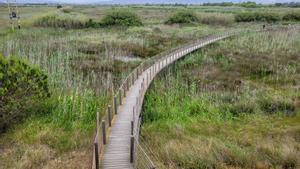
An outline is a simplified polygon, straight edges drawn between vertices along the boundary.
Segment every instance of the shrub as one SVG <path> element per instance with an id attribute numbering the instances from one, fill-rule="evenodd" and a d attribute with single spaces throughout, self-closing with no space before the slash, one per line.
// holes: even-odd
<path id="1" fill-rule="evenodd" d="M 237 13 L 235 16 L 235 20 L 238 22 L 250 22 L 255 21 L 255 14 L 251 12 L 243 12 L 241 13 Z"/>
<path id="2" fill-rule="evenodd" d="M 86 26 L 86 25 L 85 21 L 77 20 L 73 19 L 70 17 L 62 17 L 54 15 L 49 15 L 39 18 L 34 24 L 35 26 L 46 27 L 63 28 L 72 29 L 85 28 Z"/>
<path id="3" fill-rule="evenodd" d="M 271 12 L 263 13 L 259 13 L 247 12 L 243 12 L 241 13 L 237 13 L 235 16 L 235 20 L 238 22 L 247 22 L 258 21 L 275 22 L 280 20 L 281 19 L 279 15 L 275 13 L 269 13 Z"/>
<path id="4" fill-rule="evenodd" d="M 85 24 L 86 27 L 97 27 L 99 24 L 93 21 L 93 19 L 89 19 Z"/>
<path id="5" fill-rule="evenodd" d="M 260 100 L 259 99 L 259 103 L 261 110 L 267 114 L 268 114 L 283 113 L 286 115 L 294 115 L 296 108 L 292 101 L 288 99 L 286 100 L 281 100 L 269 98 L 267 97 L 268 98 L 264 98 Z"/>
<path id="6" fill-rule="evenodd" d="M 115 11 L 108 13 L 103 19 L 101 23 L 102 26 L 124 26 L 128 27 L 129 26 L 141 26 L 143 25 L 141 20 L 135 13 L 125 10 L 115 10 Z"/>
<path id="7" fill-rule="evenodd" d="M 229 107 L 229 111 L 235 116 L 238 116 L 242 114 L 254 114 L 255 112 L 255 104 L 247 103 L 237 103 L 235 104 L 234 104 Z"/>
<path id="8" fill-rule="evenodd" d="M 69 6 L 65 7 L 62 7 L 61 10 L 63 13 L 71 13 L 73 10 L 73 8 Z"/>
<path id="9" fill-rule="evenodd" d="M 170 16 L 170 18 L 165 22 L 168 24 L 180 24 L 189 23 L 193 23 L 198 21 L 198 18 L 195 13 L 194 13 L 190 11 L 180 11 Z"/>
<path id="10" fill-rule="evenodd" d="M 26 111 L 38 105 L 42 100 L 50 95 L 48 88 L 47 76 L 39 69 L 31 66 L 24 62 L 16 58 L 11 58 L 7 59 L 0 55 L 0 113 L 0 132 L 2 131 L 10 125 L 18 121 L 27 115 Z"/>
<path id="11" fill-rule="evenodd" d="M 248 2 L 243 2 L 239 4 L 241 6 L 247 8 L 255 8 L 259 6 L 255 3 L 257 2 L 246 1 Z"/>
<path id="12" fill-rule="evenodd" d="M 255 13 L 256 19 L 256 21 L 261 21 L 272 22 L 276 22 L 281 20 L 280 16 L 278 14 L 274 13 L 266 12 L 268 13 Z"/>
<path id="13" fill-rule="evenodd" d="M 285 16 L 284 14 L 282 19 L 285 21 L 300 21 L 300 12 L 289 12 L 291 13 L 286 13 Z"/>

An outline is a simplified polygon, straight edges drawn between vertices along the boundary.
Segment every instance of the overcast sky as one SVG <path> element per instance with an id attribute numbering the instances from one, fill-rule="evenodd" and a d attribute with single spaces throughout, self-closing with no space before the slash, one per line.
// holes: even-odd
<path id="1" fill-rule="evenodd" d="M 214 2 L 237 2 L 250 1 L 254 1 L 260 3 L 266 3 L 285 2 L 292 2 L 290 1 L 296 2 L 300 2 L 300 0 L 17 0 L 17 2 L 24 3 L 50 3 L 48 2 L 57 3 L 74 3 L 79 4 L 98 3 L 108 2 L 119 3 L 191 3 L 195 4 L 195 3 Z M 6 2 L 6 0 L 0 0 L 0 2 Z"/>

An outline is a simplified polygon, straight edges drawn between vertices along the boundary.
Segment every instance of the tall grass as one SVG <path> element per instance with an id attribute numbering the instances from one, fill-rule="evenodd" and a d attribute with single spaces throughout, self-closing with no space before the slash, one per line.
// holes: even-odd
<path id="1" fill-rule="evenodd" d="M 299 67 L 299 31 L 276 31 L 275 32 L 251 34 L 224 41 L 190 55 L 178 63 L 166 69 L 152 85 L 150 90 L 147 94 L 144 105 L 142 133 L 141 142 L 148 151 L 158 167 L 163 168 L 265 168 L 269 167 L 294 168 L 299 167 L 299 158 L 300 152 L 296 149 L 300 145 L 296 138 L 300 129 L 299 122 L 299 105 L 297 99 L 299 91 L 294 87 L 299 83 L 294 80 L 300 73 L 295 67 Z M 256 70 L 268 70 L 272 73 Z"/>
<path id="2" fill-rule="evenodd" d="M 39 18 L 33 23 L 35 25 L 33 26 L 46 27 L 63 28 L 70 29 L 74 29 L 85 28 L 92 25 L 84 15 L 81 15 L 77 13 L 72 13 L 66 12 L 64 13 L 60 13 L 48 14 Z"/>
<path id="3" fill-rule="evenodd" d="M 213 13 L 200 13 L 198 14 L 200 23 L 211 25 L 218 25 L 227 26 L 231 25 L 235 22 L 234 17 L 234 16 L 229 14 Z"/>
<path id="4" fill-rule="evenodd" d="M 72 153 L 77 152 L 77 156 L 89 161 L 90 147 L 93 133 L 95 126 L 95 120 L 97 112 L 103 113 L 104 106 L 108 102 L 109 94 L 108 89 L 112 87 L 113 81 L 120 81 L 137 63 L 129 63 L 119 62 L 118 71 L 111 69 L 98 71 L 98 68 L 103 66 L 108 67 L 115 63 L 114 59 L 109 52 L 108 48 L 103 44 L 105 49 L 94 55 L 83 53 L 79 50 L 82 46 L 82 42 L 78 39 L 89 34 L 78 30 L 52 29 L 43 29 L 33 28 L 29 30 L 24 29 L 14 33 L 5 34 L 0 40 L 0 50 L 6 57 L 15 56 L 22 58 L 32 64 L 40 67 L 49 77 L 49 84 L 51 96 L 40 109 L 32 109 L 31 116 L 21 123 L 12 127 L 1 141 L 1 147 L 6 147 L 14 152 L 16 147 L 9 145 L 16 140 L 21 150 L 30 151 L 32 145 L 43 145 L 48 150 L 52 152 L 48 154 L 49 158 L 43 154 L 39 154 L 38 149 L 29 154 L 19 154 L 22 158 L 12 163 L 8 159 L 13 158 L 18 154 L 9 154 L 5 155 L 1 153 L 1 162 L 6 161 L 2 166 L 12 165 L 18 169 L 18 165 L 31 168 L 39 168 L 38 166 L 52 163 L 56 164 L 54 168 L 58 166 L 75 166 L 72 164 L 58 164 L 53 159 L 63 158 L 65 156 L 72 156 Z M 95 57 L 103 61 L 102 65 L 96 63 L 95 67 L 90 64 Z M 30 154 L 38 156 L 36 158 L 45 158 L 46 161 L 41 161 L 29 158 Z M 81 163 L 79 168 L 87 168 L 88 162 Z M 86 65 L 84 70 L 73 64 Z M 73 158 L 64 160 L 74 163 Z M 23 161 L 29 164 L 23 165 Z M 36 125 L 39 127 L 31 127 Z"/>

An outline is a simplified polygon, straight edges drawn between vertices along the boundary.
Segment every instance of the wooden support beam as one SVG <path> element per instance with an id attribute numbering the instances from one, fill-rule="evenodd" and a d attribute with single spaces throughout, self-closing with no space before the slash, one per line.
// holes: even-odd
<path id="1" fill-rule="evenodd" d="M 105 120 L 102 120 L 102 133 L 103 143 L 105 146 L 106 142 L 106 131 Z"/>

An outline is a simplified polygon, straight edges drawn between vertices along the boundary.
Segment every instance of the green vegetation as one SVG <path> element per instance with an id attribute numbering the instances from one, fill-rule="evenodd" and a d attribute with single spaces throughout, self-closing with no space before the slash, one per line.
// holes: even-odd
<path id="1" fill-rule="evenodd" d="M 210 13 L 202 13 L 200 14 L 199 15 L 199 19 L 200 23 L 210 25 L 214 25 L 229 26 L 233 24 L 234 24 L 235 20 L 233 15 L 229 14 Z"/>
<path id="2" fill-rule="evenodd" d="M 153 84 L 151 90 L 147 93 L 144 105 L 142 135 L 142 144 L 150 149 L 149 153 L 159 168 L 298 168 L 300 159 L 299 144 L 298 140 L 300 129 L 299 123 L 300 119 L 299 92 L 296 87 L 300 83 L 295 79 L 299 78 L 300 72 L 299 58 L 300 34 L 296 31 L 276 31 L 272 32 L 244 35 L 220 42 L 196 53 L 192 54 L 173 66 L 168 67 Z"/>
<path id="3" fill-rule="evenodd" d="M 0 119 L 0 132 L 1 132 L 11 125 L 17 123 L 23 118 L 27 116 L 27 113 L 32 113 L 32 108 L 37 107 L 37 105 L 43 104 L 43 100 L 48 97 L 49 97 L 50 93 L 49 93 L 47 77 L 40 69 L 33 67 L 24 62 L 19 59 L 11 57 L 7 59 L 0 55 L 0 83 L 1 81 L 0 90 L 0 110 L 1 114 Z"/>
<path id="4" fill-rule="evenodd" d="M 180 11 L 175 13 L 171 16 L 170 17 L 166 22 L 168 24 L 183 24 L 194 23 L 198 21 L 198 19 L 195 13 L 191 12 L 193 11 L 183 10 L 185 11 Z"/>
<path id="5" fill-rule="evenodd" d="M 235 15 L 235 20 L 238 22 L 252 22 L 256 21 L 263 22 L 269 22 L 288 21 L 300 21 L 300 14 L 299 12 L 295 12 L 291 11 L 293 12 L 287 12 L 279 14 L 270 12 L 240 12 L 236 14 Z"/>
<path id="6" fill-rule="evenodd" d="M 28 112 L 28 116 L 16 124 L 11 126 L 6 132 L 1 134 L 0 145 L 0 167 L 9 168 L 88 168 L 92 154 L 91 143 L 94 134 L 96 113 L 104 114 L 103 109 L 109 100 L 111 94 L 107 92 L 113 86 L 117 88 L 126 75 L 145 59 L 156 54 L 218 30 L 219 28 L 210 28 L 206 26 L 187 26 L 182 28 L 153 23 L 156 19 L 162 23 L 165 18 L 160 15 L 154 15 L 155 11 L 150 9 L 151 15 L 144 26 L 132 27 L 120 30 L 118 26 L 109 28 L 98 26 L 87 29 L 75 29 L 71 24 L 65 27 L 45 26 L 34 26 L 42 17 L 55 15 L 58 19 L 64 18 L 79 21 L 83 24 L 92 19 L 91 23 L 99 23 L 106 15 L 110 8 L 98 10 L 91 8 L 80 8 L 74 7 L 70 13 L 63 13 L 55 8 L 31 7 L 19 8 L 25 14 L 30 14 L 32 16 L 24 15 L 22 22 L 22 29 L 14 32 L 0 28 L 0 52 L 6 56 L 11 55 L 27 61 L 31 65 L 36 65 L 48 76 L 48 84 L 51 97 L 46 99 L 42 104 L 34 105 Z M 7 12 L 2 12 L 0 7 L 0 14 L 6 16 Z M 99 11 L 104 13 L 93 13 Z"/>
<path id="7" fill-rule="evenodd" d="M 300 12 L 290 12 L 288 13 L 287 13 L 284 15 L 282 19 L 285 21 L 300 21 Z"/>
<path id="8" fill-rule="evenodd" d="M 265 12 L 266 13 L 258 12 L 260 13 L 254 12 L 256 13 L 250 12 L 242 12 L 235 15 L 235 18 L 237 22 L 251 22 L 255 21 L 266 22 L 276 22 L 281 20 L 281 16 L 275 13 Z"/>
<path id="9" fill-rule="evenodd" d="M 246 8 L 255 8 L 259 6 L 255 3 L 257 2 L 246 1 L 248 2 L 243 2 L 239 5 Z"/>
<path id="10" fill-rule="evenodd" d="M 221 32 L 230 29 L 252 29 L 261 28 L 261 23 L 252 23 L 234 22 L 234 15 L 244 11 L 259 13 L 278 13 L 281 19 L 286 13 L 298 13 L 300 9 L 280 7 L 245 8 L 237 5 L 225 7 L 214 6 L 182 5 L 168 5 L 95 6 L 66 6 L 57 8 L 56 6 L 23 6 L 19 8 L 21 15 L 21 30 L 10 31 L 6 7 L 0 6 L 0 53 L 4 56 L 17 56 L 19 60 L 24 60 L 30 68 L 41 72 L 41 76 L 47 76 L 47 85 L 52 96 L 38 99 L 34 104 L 24 104 L 27 117 L 10 126 L 5 132 L 0 135 L 0 166 L 4 168 L 89 168 L 92 151 L 91 144 L 95 128 L 95 120 L 96 112 L 100 112 L 101 116 L 105 113 L 104 109 L 111 97 L 111 88 L 117 89 L 126 76 L 144 60 L 169 49 L 217 32 Z M 174 80 L 174 84 L 194 86 L 195 94 L 189 94 L 196 99 L 189 98 L 179 89 L 174 95 L 172 103 L 181 99 L 177 95 L 191 102 L 182 102 L 182 109 L 190 111 L 191 117 L 182 115 L 186 121 L 194 120 L 201 116 L 200 110 L 212 112 L 206 114 L 204 120 L 213 119 L 200 129 L 205 131 L 208 125 L 214 127 L 211 123 L 217 121 L 222 128 L 228 122 L 235 124 L 235 119 L 246 124 L 241 114 L 249 114 L 249 119 L 263 117 L 267 119 L 274 116 L 275 121 L 279 112 L 290 115 L 292 121 L 298 109 L 295 93 L 288 90 L 285 94 L 294 96 L 283 98 L 281 93 L 270 91 L 261 91 L 260 96 L 254 95 L 252 103 L 247 105 L 252 90 L 245 91 L 242 95 L 245 99 L 240 100 L 240 94 L 229 91 L 219 92 L 220 98 L 230 103 L 211 104 L 212 91 L 205 91 L 203 96 L 198 93 L 199 86 L 198 82 L 213 82 L 215 77 L 209 78 L 197 79 L 195 75 L 200 75 L 192 68 L 196 61 L 191 59 L 185 68 L 190 72 L 196 72 L 186 75 Z M 278 39 L 272 41 L 266 36 L 262 36 L 265 43 L 261 44 L 255 35 L 238 42 L 229 41 L 206 52 L 213 52 L 208 56 L 217 56 L 212 60 L 203 55 L 205 51 L 196 58 L 209 67 L 212 62 L 218 62 L 222 71 L 232 68 L 233 63 L 243 63 L 236 72 L 243 72 L 245 66 L 250 62 L 253 69 L 245 69 L 250 82 L 262 79 L 266 80 L 263 86 L 270 88 L 271 84 L 289 85 L 297 83 L 298 76 L 291 76 L 284 72 L 294 72 L 298 70 L 298 62 L 293 62 L 299 55 L 293 49 L 299 49 L 299 43 L 294 39 L 290 41 L 282 41 L 290 34 L 279 34 Z M 156 122 L 164 126 L 172 126 L 174 121 L 168 122 L 169 117 L 162 113 L 158 117 L 154 114 L 145 113 L 146 126 Z M 226 77 L 234 77 L 226 75 L 218 76 L 216 84 L 225 88 L 236 88 L 230 82 L 245 84 L 236 79 L 226 80 Z M 195 166 L 199 165 L 185 165 L 187 161 L 193 161 L 199 156 L 194 151 L 188 151 L 196 154 L 193 158 L 189 154 L 179 158 L 178 162 L 184 162 L 183 166 Z M 256 50 L 260 51 L 262 46 L 268 49 L 263 51 L 263 57 L 247 58 L 245 53 L 251 54 Z M 173 20 L 189 24 L 165 24 L 169 18 L 183 11 L 189 14 L 181 14 Z M 260 59 L 280 53 L 280 58 L 271 58 L 272 64 Z M 295 19 L 279 20 L 276 24 L 296 23 Z M 235 131 L 229 130 L 221 136 L 235 138 Z M 219 148 L 218 155 L 228 151 L 223 151 L 223 145 L 216 142 L 215 147 Z M 273 154 L 269 155 L 280 165 L 285 158 L 275 158 Z M 178 165 L 166 159 L 168 168 L 174 168 Z M 289 65 L 277 69 L 275 61 Z M 170 97 L 166 95 L 161 97 L 157 96 L 157 100 Z M 287 126 L 287 130 L 293 135 L 291 127 Z M 173 141 L 167 136 L 165 142 Z M 244 59 L 240 59 L 235 62 L 237 55 Z M 164 115 L 167 123 L 160 119 Z M 172 137 L 176 138 L 173 130 L 171 130 Z M 241 50 L 247 45 L 247 52 Z M 210 67 L 214 69 L 205 72 L 211 73 L 216 67 Z M 290 142 L 286 145 L 293 146 L 294 142 Z M 219 53 L 214 53 L 216 49 L 220 49 Z M 181 108 L 174 106 L 177 112 Z M 257 116 L 258 111 L 265 112 Z M 286 47 L 279 47 L 277 42 Z M 231 113 L 224 114 L 224 109 Z M 174 113 L 174 118 L 180 116 Z M 295 16 L 290 16 L 286 18 L 295 18 Z M 39 82 L 31 84 L 37 86 Z M 12 108 L 21 110 L 17 106 Z M 282 141 L 277 140 L 279 146 Z M 191 87 L 185 87 L 189 91 Z M 242 131 L 248 131 L 247 127 Z M 200 134 L 194 131 L 194 135 Z M 195 140 L 189 136 L 189 140 Z M 159 95 L 161 90 L 157 89 Z M 152 130 L 148 133 L 152 135 Z M 185 81 L 181 82 L 182 77 Z M 274 67 L 265 67 L 270 65 Z"/>
<path id="11" fill-rule="evenodd" d="M 41 18 L 37 20 L 34 24 L 35 26 L 46 27 L 62 28 L 73 29 L 86 28 L 84 27 L 88 26 L 86 22 L 85 24 L 85 21 L 81 21 L 76 19 L 72 19 L 75 17 L 70 15 L 69 16 L 65 15 L 65 16 L 52 15 L 48 15 L 48 16 L 41 17 Z"/>
<path id="12" fill-rule="evenodd" d="M 102 26 L 141 26 L 143 25 L 141 20 L 135 13 L 125 10 L 116 10 L 107 14 L 103 19 L 101 23 Z"/>
<path id="13" fill-rule="evenodd" d="M 74 12 L 72 12 L 72 8 L 65 7 L 67 8 L 61 8 L 61 12 L 57 12 L 53 14 L 49 14 L 42 17 L 36 20 L 34 24 L 35 26 L 46 27 L 63 28 L 70 29 L 95 28 L 110 26 L 128 27 L 129 26 L 141 26 L 143 25 L 141 19 L 134 13 L 127 10 L 115 10 L 106 14 L 102 20 L 97 22 L 92 19 L 87 19 L 87 17 L 81 14 Z"/>

